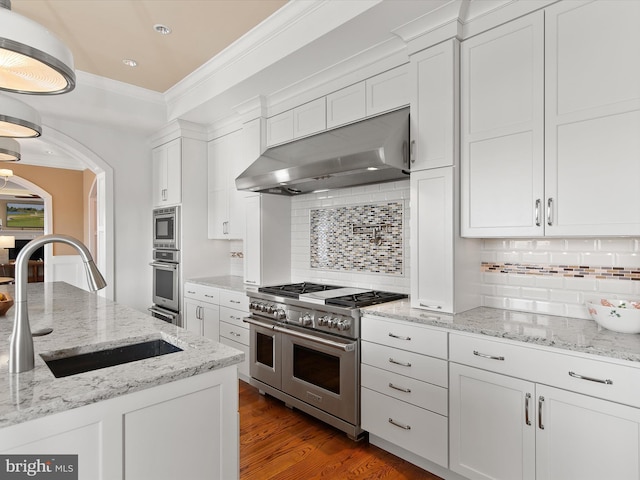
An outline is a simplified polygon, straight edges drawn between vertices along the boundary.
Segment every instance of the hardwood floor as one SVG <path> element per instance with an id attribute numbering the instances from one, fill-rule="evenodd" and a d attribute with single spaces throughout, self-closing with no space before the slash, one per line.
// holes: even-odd
<path id="1" fill-rule="evenodd" d="M 257 389 L 240 380 L 240 480 L 311 480 L 316 479 L 329 480 L 371 480 L 375 479 L 440 480 L 440 478 L 364 441 L 354 443 L 345 434 L 302 412 L 287 408 L 284 403 L 271 397 L 260 395 Z"/>

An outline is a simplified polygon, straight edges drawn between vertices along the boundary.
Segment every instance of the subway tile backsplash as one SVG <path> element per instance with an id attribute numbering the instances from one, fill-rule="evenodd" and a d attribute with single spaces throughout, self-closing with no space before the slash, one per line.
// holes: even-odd
<path id="1" fill-rule="evenodd" d="M 409 293 L 410 287 L 409 262 L 409 181 L 402 181 L 374 185 L 341 189 L 292 197 L 292 281 L 310 281 Z M 384 232 L 379 232 L 380 244 L 368 229 L 353 231 L 353 226 L 389 225 Z"/>
<path id="2" fill-rule="evenodd" d="M 640 297 L 640 241 L 634 238 L 584 239 L 485 239 L 483 243 L 481 271 L 483 276 L 481 289 L 483 305 L 492 307 L 519 310 L 582 318 L 590 318 L 584 305 L 585 299 L 602 296 L 612 298 Z"/>

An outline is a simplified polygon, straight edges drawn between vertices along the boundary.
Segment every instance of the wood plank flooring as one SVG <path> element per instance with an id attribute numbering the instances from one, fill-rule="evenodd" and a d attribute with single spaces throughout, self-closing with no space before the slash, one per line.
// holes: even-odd
<path id="1" fill-rule="evenodd" d="M 395 480 L 441 480 L 440 478 L 364 441 L 353 442 L 342 432 L 300 411 L 287 408 L 284 403 L 271 397 L 260 395 L 257 389 L 240 380 L 240 480 L 372 480 L 376 479 Z"/>

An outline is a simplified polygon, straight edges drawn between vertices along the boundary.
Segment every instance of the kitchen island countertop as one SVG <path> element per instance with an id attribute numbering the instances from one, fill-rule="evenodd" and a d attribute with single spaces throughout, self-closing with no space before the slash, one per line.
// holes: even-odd
<path id="1" fill-rule="evenodd" d="M 459 314 L 452 315 L 411 308 L 409 300 L 400 300 L 368 307 L 362 309 L 362 314 L 414 322 L 461 332 L 473 333 L 576 352 L 596 355 L 613 359 L 635 362 L 640 362 L 640 334 L 626 334 L 613 332 L 600 328 L 592 319 L 581 319 L 484 307 L 478 307 Z"/>
<path id="2" fill-rule="evenodd" d="M 256 287 L 245 284 L 241 276 L 230 276 L 216 276 L 192 278 L 187 279 L 186 282 L 198 284 L 212 287 L 243 292 L 258 289 Z"/>
<path id="3" fill-rule="evenodd" d="M 54 328 L 52 334 L 34 338 L 35 370 L 18 374 L 10 374 L 8 370 L 9 339 L 12 331 L 15 306 L 10 309 L 6 316 L 0 317 L 0 336 L 3 340 L 0 350 L 0 380 L 2 387 L 0 394 L 0 428 L 12 425 L 164 384 L 239 363 L 245 358 L 243 352 L 210 340 L 181 328 L 62 282 L 49 283 L 30 283 L 27 288 L 31 331 L 46 327 Z M 180 347 L 183 351 L 61 378 L 55 378 L 39 354 L 69 348 L 68 355 L 158 338 L 162 338 Z M 0 290 L 14 296 L 13 285 L 2 285 Z"/>

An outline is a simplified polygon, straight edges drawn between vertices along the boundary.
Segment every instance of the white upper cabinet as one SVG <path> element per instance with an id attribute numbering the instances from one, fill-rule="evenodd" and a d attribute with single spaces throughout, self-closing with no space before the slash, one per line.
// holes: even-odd
<path id="1" fill-rule="evenodd" d="M 316 133 L 326 129 L 326 109 L 325 98 L 323 97 L 297 107 L 293 111 L 293 139 L 298 138 Z"/>
<path id="2" fill-rule="evenodd" d="M 366 116 L 371 116 L 380 114 L 397 108 L 409 104 L 409 69 L 408 65 L 403 65 L 370 78 L 365 81 L 366 97 Z"/>
<path id="3" fill-rule="evenodd" d="M 152 176 L 153 184 L 152 201 L 154 207 L 163 207 L 163 206 L 180 204 L 182 199 L 181 185 L 182 175 L 182 160 L 181 139 L 178 138 L 152 149 Z"/>
<path id="4" fill-rule="evenodd" d="M 293 139 L 293 110 L 289 110 L 274 116 L 267 119 L 267 145 L 269 146 L 290 141 Z"/>
<path id="5" fill-rule="evenodd" d="M 410 64 L 411 80 L 411 170 L 416 171 L 432 168 L 455 165 L 457 159 L 458 131 L 458 81 L 459 42 L 454 39 L 440 44 L 412 55 Z"/>
<path id="6" fill-rule="evenodd" d="M 544 84 L 544 33 L 543 12 L 536 13 L 496 28 L 463 42 L 461 52 L 461 230 L 463 236 L 535 236 L 544 234 L 542 214 L 544 163 L 544 134 L 543 130 Z"/>
<path id="7" fill-rule="evenodd" d="M 595 0 L 591 2 L 559 2 L 545 9 L 471 38 L 461 45 L 461 127 L 462 235 L 479 237 L 508 236 L 613 236 L 640 235 L 640 191 L 637 187 L 640 170 L 640 33 L 640 2 Z"/>
<path id="8" fill-rule="evenodd" d="M 247 167 L 244 152 L 242 130 L 238 130 L 208 142 L 208 237 L 212 239 L 244 239 L 244 194 L 235 189 L 235 178 Z"/>
<path id="9" fill-rule="evenodd" d="M 360 82 L 332 93 L 326 97 L 327 119 L 327 128 L 331 128 L 361 119 L 366 116 L 366 88 L 364 82 Z"/>
<path id="10" fill-rule="evenodd" d="M 608 1 L 589 2 L 561 2 L 548 8 L 545 17 L 546 46 L 545 68 L 547 79 L 545 86 L 545 141 L 546 195 L 551 202 L 550 221 L 545 230 L 547 235 L 640 235 L 640 112 L 640 1 Z"/>

